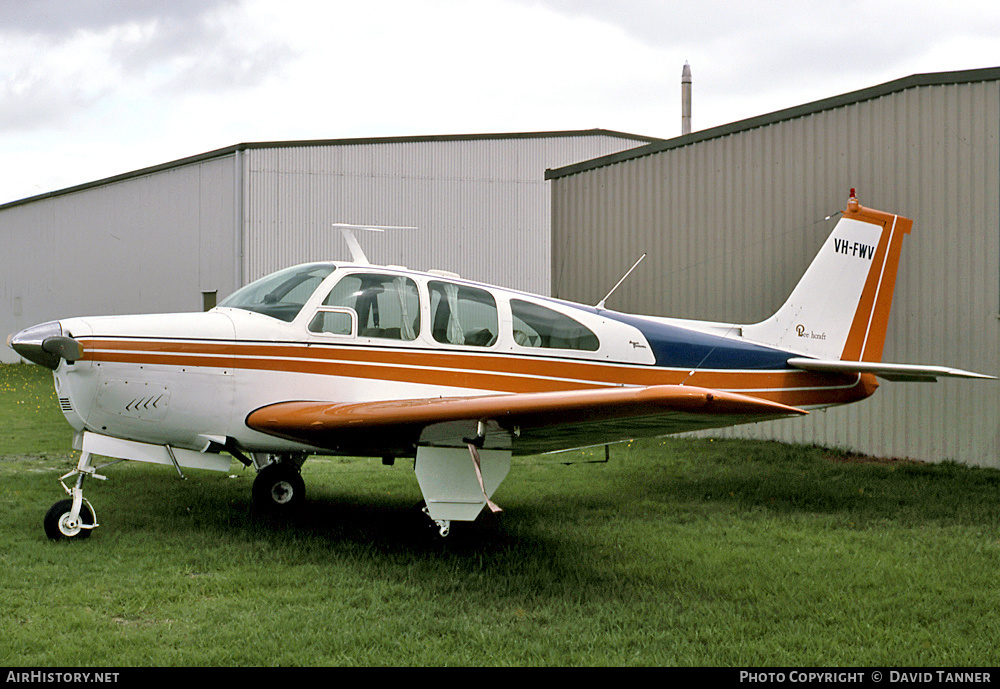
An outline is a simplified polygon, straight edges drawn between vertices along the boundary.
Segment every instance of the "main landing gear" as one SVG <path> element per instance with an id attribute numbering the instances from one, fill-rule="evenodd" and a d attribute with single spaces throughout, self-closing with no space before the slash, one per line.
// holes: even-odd
<path id="1" fill-rule="evenodd" d="M 473 521 L 485 506 L 495 513 L 501 510 L 490 497 L 510 470 L 510 449 L 480 449 L 485 433 L 481 427 L 479 434 L 467 442 L 465 448 L 421 445 L 417 448 L 414 470 L 425 501 L 418 507 L 419 519 L 441 538 L 448 537 L 454 521 Z M 76 468 L 58 479 L 69 497 L 54 504 L 44 518 L 44 531 L 51 540 L 86 539 L 98 524 L 93 506 L 83 495 L 83 484 L 87 478 L 108 480 L 97 472 L 105 467 L 128 459 L 136 461 L 173 466 L 183 480 L 182 466 L 227 471 L 230 461 L 216 452 L 208 453 L 113 438 L 84 432 L 81 455 Z M 303 453 L 252 453 L 247 457 L 233 445 L 224 447 L 240 461 L 255 468 L 258 472 L 252 487 L 253 505 L 262 511 L 276 515 L 288 515 L 303 505 L 305 500 L 305 483 L 299 471 L 307 456 Z M 91 463 L 94 456 L 121 458 L 100 466 Z M 66 480 L 76 478 L 71 487 Z"/>
<path id="2" fill-rule="evenodd" d="M 301 461 L 297 462 L 295 456 L 283 457 L 276 460 L 274 455 L 253 455 L 254 464 L 260 467 L 252 488 L 252 497 L 254 506 L 264 512 L 281 515 L 290 514 L 302 506 L 305 499 L 305 484 L 300 472 Z"/>

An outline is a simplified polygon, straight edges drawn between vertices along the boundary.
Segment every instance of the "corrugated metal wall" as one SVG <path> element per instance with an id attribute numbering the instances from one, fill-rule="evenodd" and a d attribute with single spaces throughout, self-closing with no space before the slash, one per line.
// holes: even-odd
<path id="1" fill-rule="evenodd" d="M 822 218 L 845 207 L 849 187 L 857 187 L 860 203 L 913 218 L 915 227 L 905 242 L 884 357 L 888 361 L 952 365 L 1000 376 L 1000 81 L 988 80 L 913 87 L 744 129 L 736 127 L 719 136 L 563 176 L 553 175 L 553 294 L 565 298 L 595 304 L 644 250 L 650 255 L 607 304 L 618 310 L 724 321 L 755 322 L 768 316 L 782 303 L 836 221 Z M 812 414 L 810 418 L 742 427 L 729 434 L 836 446 L 880 456 L 1000 466 L 1000 383 L 945 380 L 935 384 L 884 383 L 875 397 L 856 405 Z"/>
<path id="2" fill-rule="evenodd" d="M 8 334 L 38 323 L 69 316 L 202 310 L 202 290 L 226 294 L 235 288 L 234 182 L 235 170 L 231 156 L 182 166 L 7 207 L 0 214 L 0 324 L 0 336 L 4 341 Z M 0 349 L 0 362 L 13 363 L 20 358 L 4 345 Z"/>
<path id="3" fill-rule="evenodd" d="M 550 288 L 550 198 L 544 170 L 630 148 L 645 142 L 625 137 L 589 134 L 566 136 L 516 136 L 500 138 L 449 138 L 301 147 L 276 147 L 247 150 L 244 156 L 244 281 L 249 281 L 287 265 L 312 260 L 350 258 L 345 242 L 331 226 L 334 222 L 417 227 L 413 230 L 361 235 L 362 246 L 373 263 L 451 270 L 469 278 L 547 294 Z"/>

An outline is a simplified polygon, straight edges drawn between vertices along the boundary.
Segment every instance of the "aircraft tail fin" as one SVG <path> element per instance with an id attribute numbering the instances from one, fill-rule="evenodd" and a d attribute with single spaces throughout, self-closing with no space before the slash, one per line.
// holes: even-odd
<path id="1" fill-rule="evenodd" d="M 785 303 L 768 320 L 743 327 L 743 334 L 758 341 L 820 359 L 877 362 L 881 361 L 903 238 L 912 229 L 912 220 L 893 214 L 866 208 L 859 205 L 852 189 L 846 210 Z"/>

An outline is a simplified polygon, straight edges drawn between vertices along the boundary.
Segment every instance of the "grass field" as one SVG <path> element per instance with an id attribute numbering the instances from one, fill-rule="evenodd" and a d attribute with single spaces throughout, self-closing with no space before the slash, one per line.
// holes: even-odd
<path id="1" fill-rule="evenodd" d="M 409 461 L 385 468 L 378 460 L 321 458 L 305 464 L 308 500 L 301 516 L 280 523 L 257 517 L 250 508 L 251 473 L 235 462 L 230 475 L 192 471 L 184 482 L 168 467 L 124 463 L 106 469 L 110 481 L 87 484 L 101 526 L 86 542 L 48 542 L 42 530 L 43 513 L 64 494 L 56 479 L 76 463 L 47 372 L 33 366 L 0 367 L 0 666 L 23 666 L 600 665 L 768 666 L 992 666 L 1000 662 L 996 641 L 1000 626 L 1000 472 L 945 463 L 870 462 L 823 449 L 757 442 L 668 439 L 614 446 L 609 463 L 560 464 L 603 458 L 603 451 L 518 459 L 495 498 L 505 513 L 486 516 L 436 543 L 414 528 L 410 508 L 420 497 Z"/>

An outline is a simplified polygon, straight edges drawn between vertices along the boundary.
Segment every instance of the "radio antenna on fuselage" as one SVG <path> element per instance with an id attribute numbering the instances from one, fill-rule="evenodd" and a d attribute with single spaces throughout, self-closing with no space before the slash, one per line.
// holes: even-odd
<path id="1" fill-rule="evenodd" d="M 596 306 L 597 309 L 603 309 L 606 301 L 617 289 L 646 256 L 645 251 L 639 258 L 607 294 Z"/>
<path id="2" fill-rule="evenodd" d="M 370 265 L 370 263 L 354 233 L 357 230 L 361 230 L 377 232 L 383 232 L 387 230 L 414 230 L 418 228 L 414 227 L 394 226 L 363 225 L 343 223 L 333 223 L 332 227 L 340 230 L 348 246 L 354 263 Z"/>

